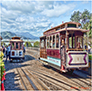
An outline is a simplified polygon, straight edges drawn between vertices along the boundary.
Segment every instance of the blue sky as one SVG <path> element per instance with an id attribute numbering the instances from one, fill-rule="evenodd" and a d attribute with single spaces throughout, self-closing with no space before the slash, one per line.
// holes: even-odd
<path id="1" fill-rule="evenodd" d="M 35 0 L 34 1 L 28 0 L 2 0 L 2 2 L 0 2 L 1 8 L 0 12 L 1 18 L 1 31 L 5 31 L 20 32 L 28 32 L 32 34 L 33 35 L 38 36 L 38 37 L 43 35 L 43 32 L 52 27 L 62 24 L 62 20 L 63 22 L 67 22 L 70 21 L 70 18 L 74 11 L 78 11 L 78 10 L 82 12 L 83 12 L 85 8 L 86 9 L 90 12 L 91 12 L 91 1 L 86 0 L 82 1 L 65 1 L 67 0 L 61 1 L 56 1 L 50 0 L 52 1 L 43 1 L 45 0 L 41 1 Z"/>

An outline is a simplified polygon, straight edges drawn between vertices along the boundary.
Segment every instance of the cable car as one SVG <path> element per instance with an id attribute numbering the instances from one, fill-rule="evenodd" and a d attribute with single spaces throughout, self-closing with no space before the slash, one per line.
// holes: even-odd
<path id="1" fill-rule="evenodd" d="M 85 50 L 84 39 L 84 33 L 88 32 L 90 30 L 81 29 L 81 24 L 77 22 L 64 22 L 66 23 L 62 23 L 62 24 L 57 26 L 50 29 L 49 29 L 42 34 L 44 35 L 40 37 L 40 62 L 41 62 L 45 65 L 49 65 L 61 71 L 61 72 L 65 72 L 72 71 L 76 69 L 87 69 L 89 64 L 88 57 L 88 53 L 86 48 Z"/>
<path id="2" fill-rule="evenodd" d="M 19 61 L 20 62 L 21 60 L 22 62 L 25 56 L 25 53 L 23 52 L 24 48 L 23 44 L 23 40 L 19 39 L 21 38 L 16 36 L 14 37 L 12 37 L 12 39 L 10 41 L 11 48 L 10 57 L 12 63 L 12 60 Z"/>

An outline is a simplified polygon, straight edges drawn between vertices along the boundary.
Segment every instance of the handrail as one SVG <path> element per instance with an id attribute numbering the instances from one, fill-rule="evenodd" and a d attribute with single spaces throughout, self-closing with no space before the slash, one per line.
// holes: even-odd
<path id="1" fill-rule="evenodd" d="M 72 50 L 75 51 L 82 51 L 86 49 L 65 49 L 68 51 Z M 88 50 L 87 48 L 86 50 Z"/>

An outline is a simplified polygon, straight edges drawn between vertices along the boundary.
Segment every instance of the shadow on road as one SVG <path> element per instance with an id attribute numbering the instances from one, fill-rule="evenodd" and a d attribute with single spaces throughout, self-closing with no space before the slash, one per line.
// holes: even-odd
<path id="1" fill-rule="evenodd" d="M 19 83 L 17 83 L 15 82 L 19 79 L 15 79 L 13 78 L 18 77 L 16 76 L 18 75 L 13 72 L 9 72 L 11 73 L 7 73 L 5 77 L 6 79 L 4 83 L 5 87 L 5 90 L 23 90 L 19 87 Z"/>

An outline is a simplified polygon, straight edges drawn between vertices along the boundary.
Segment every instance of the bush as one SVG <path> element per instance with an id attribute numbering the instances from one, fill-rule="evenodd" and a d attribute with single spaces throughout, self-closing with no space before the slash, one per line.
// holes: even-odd
<path id="1" fill-rule="evenodd" d="M 92 60 L 92 54 L 87 55 L 89 56 L 89 60 Z"/>
<path id="2" fill-rule="evenodd" d="M 0 75 L 1 76 L 0 78 L 1 80 L 4 73 L 5 70 L 4 65 L 5 67 L 3 60 L 3 56 L 4 56 L 3 52 L 0 52 L 0 68 L 1 66 L 0 70 L 1 74 Z"/>
<path id="3" fill-rule="evenodd" d="M 25 44 L 25 47 L 32 47 L 32 44 L 29 42 L 25 42 L 24 46 Z"/>
<path id="4" fill-rule="evenodd" d="M 40 42 L 36 41 L 34 44 L 34 47 L 40 47 Z"/>

